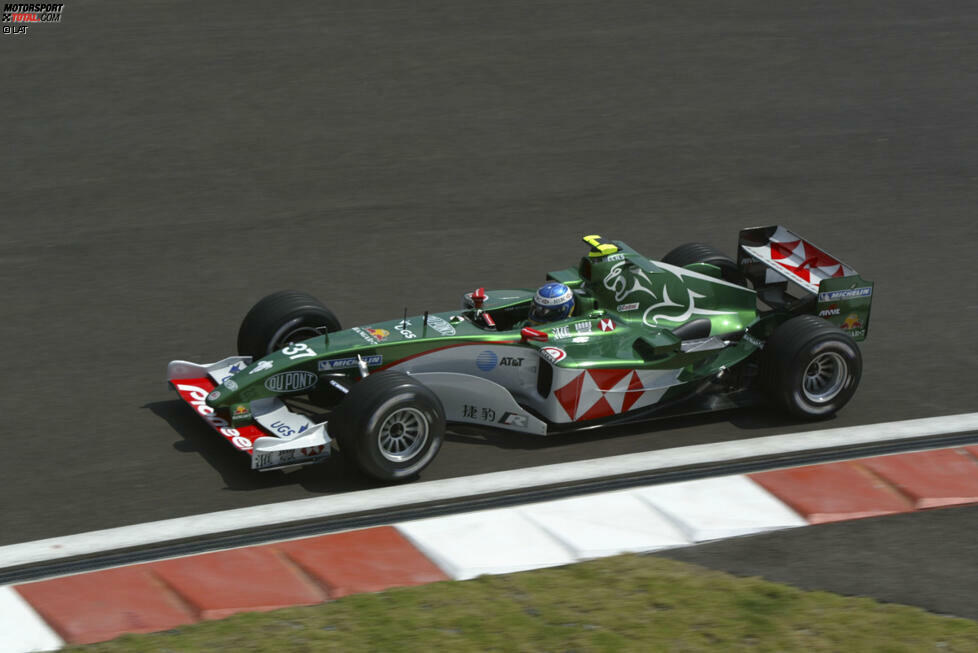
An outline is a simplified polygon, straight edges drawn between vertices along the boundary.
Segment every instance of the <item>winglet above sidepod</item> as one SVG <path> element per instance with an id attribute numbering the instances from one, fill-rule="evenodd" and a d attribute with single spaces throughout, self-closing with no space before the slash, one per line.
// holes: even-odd
<path id="1" fill-rule="evenodd" d="M 582 237 L 582 240 L 592 248 L 588 255 L 593 258 L 597 258 L 616 253 L 620 250 L 616 245 L 608 243 L 601 243 L 601 235 L 589 235 Z"/>

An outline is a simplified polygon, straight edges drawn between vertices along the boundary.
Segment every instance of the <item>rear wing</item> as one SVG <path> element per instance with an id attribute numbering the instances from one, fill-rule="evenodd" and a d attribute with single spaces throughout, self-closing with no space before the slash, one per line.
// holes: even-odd
<path id="1" fill-rule="evenodd" d="M 764 297 L 762 290 L 779 285 L 786 287 L 789 281 L 804 292 L 815 296 L 815 314 L 840 327 L 856 340 L 861 342 L 867 336 L 874 283 L 861 278 L 853 268 L 782 226 L 781 225 L 745 229 L 740 232 L 738 246 L 738 267 Z"/>

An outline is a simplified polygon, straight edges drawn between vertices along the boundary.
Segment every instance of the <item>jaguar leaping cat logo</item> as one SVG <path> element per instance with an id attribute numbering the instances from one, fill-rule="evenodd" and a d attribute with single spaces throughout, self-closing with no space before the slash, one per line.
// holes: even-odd
<path id="1" fill-rule="evenodd" d="M 639 268 L 635 268 L 632 287 L 628 289 L 628 282 L 622 273 L 627 261 L 623 261 L 612 266 L 605 278 L 603 280 L 603 285 L 610 291 L 614 292 L 616 301 L 620 302 L 629 295 L 635 292 L 641 292 L 648 293 L 654 299 L 658 299 L 654 292 L 640 282 L 639 278 L 643 279 L 647 286 L 652 286 L 651 282 L 644 272 Z"/>
<path id="2" fill-rule="evenodd" d="M 672 300 L 669 295 L 668 289 L 664 284 L 663 289 L 663 301 L 647 308 L 643 315 L 643 322 L 648 326 L 653 327 L 658 326 L 659 320 L 666 320 L 672 322 L 684 322 L 694 315 L 700 316 L 719 315 L 731 315 L 734 311 L 725 311 L 697 308 L 695 304 L 695 300 L 706 297 L 686 287 L 687 298 L 684 311 L 678 315 L 671 315 L 666 312 L 663 312 L 659 309 L 683 309 L 684 305 Z"/>

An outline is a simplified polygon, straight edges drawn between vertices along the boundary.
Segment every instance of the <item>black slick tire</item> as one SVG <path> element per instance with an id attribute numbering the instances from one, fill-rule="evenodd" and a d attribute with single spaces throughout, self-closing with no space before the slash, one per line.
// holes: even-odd
<path id="1" fill-rule="evenodd" d="M 431 390 L 402 372 L 390 370 L 372 374 L 353 385 L 343 401 L 333 412 L 328 422 L 328 431 L 337 441 L 342 452 L 366 475 L 385 482 L 398 482 L 414 477 L 434 459 L 444 439 L 446 420 L 441 402 Z"/>
<path id="2" fill-rule="evenodd" d="M 339 320 L 326 306 L 307 293 L 296 291 L 279 291 L 263 298 L 252 307 L 243 320 L 239 329 L 237 340 L 238 354 L 250 356 L 255 360 L 262 358 L 291 342 L 298 342 L 317 335 L 317 329 L 324 329 L 328 332 L 339 331 L 341 327 Z"/>
<path id="3" fill-rule="evenodd" d="M 802 315 L 791 318 L 779 326 L 765 344 L 761 357 L 763 382 L 770 399 L 795 416 L 807 419 L 822 419 L 832 416 L 852 398 L 861 379 L 862 361 L 860 350 L 853 339 L 837 327 L 814 315 Z"/>
<path id="4" fill-rule="evenodd" d="M 679 267 L 683 267 L 693 263 L 705 263 L 714 265 L 720 268 L 722 277 L 725 281 L 746 287 L 746 279 L 734 260 L 711 246 L 701 243 L 694 243 L 679 245 L 661 258 L 662 262 Z"/>

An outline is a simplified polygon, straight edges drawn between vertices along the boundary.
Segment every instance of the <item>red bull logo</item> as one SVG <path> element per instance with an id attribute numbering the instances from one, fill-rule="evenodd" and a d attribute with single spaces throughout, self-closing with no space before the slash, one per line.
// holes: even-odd
<path id="1" fill-rule="evenodd" d="M 850 314 L 841 325 L 841 328 L 845 330 L 850 330 L 861 329 L 863 325 L 859 319 L 857 314 Z"/>
<path id="2" fill-rule="evenodd" d="M 866 326 L 862 323 L 857 314 L 850 314 L 840 326 L 847 334 L 856 339 L 863 339 L 866 335 Z"/>
<path id="3" fill-rule="evenodd" d="M 251 417 L 251 413 L 248 404 L 237 404 L 232 407 L 231 414 L 232 423 L 237 425 L 247 422 Z"/>
<path id="4" fill-rule="evenodd" d="M 390 336 L 390 332 L 386 329 L 374 328 L 367 328 L 366 331 L 378 341 L 382 341 L 386 339 Z"/>

